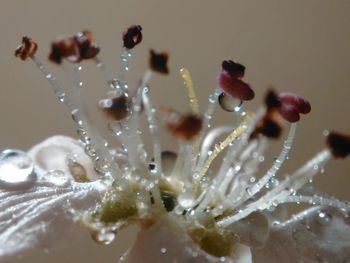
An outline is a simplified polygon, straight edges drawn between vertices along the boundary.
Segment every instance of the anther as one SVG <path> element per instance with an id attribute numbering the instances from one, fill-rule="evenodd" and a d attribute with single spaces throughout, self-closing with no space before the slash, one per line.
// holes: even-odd
<path id="1" fill-rule="evenodd" d="M 337 132 L 329 132 L 331 133 L 327 136 L 327 140 L 326 142 L 331 151 L 333 156 L 336 158 L 343 158 L 347 157 L 350 153 L 350 136 L 346 134 L 342 134 Z"/>
<path id="2" fill-rule="evenodd" d="M 139 25 L 132 25 L 123 32 L 123 46 L 128 49 L 132 49 L 142 41 L 142 27 Z"/>
<path id="3" fill-rule="evenodd" d="M 167 67 L 168 57 L 168 53 L 165 52 L 157 53 L 153 50 L 150 50 L 150 68 L 154 71 L 163 74 L 168 74 L 169 72 L 168 65 Z"/>
<path id="4" fill-rule="evenodd" d="M 30 38 L 26 36 L 25 35 L 22 39 L 22 44 L 17 47 L 14 54 L 16 55 L 14 56 L 21 58 L 19 59 L 25 60 L 29 57 L 30 57 L 34 56 L 37 50 L 38 46 L 36 42 L 35 42 Z"/>

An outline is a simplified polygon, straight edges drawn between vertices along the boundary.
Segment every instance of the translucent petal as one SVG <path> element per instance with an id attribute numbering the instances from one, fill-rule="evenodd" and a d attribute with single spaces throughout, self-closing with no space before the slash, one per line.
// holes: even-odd
<path id="1" fill-rule="evenodd" d="M 30 152 L 30 156 L 35 160 L 34 165 L 34 170 L 35 176 L 25 188 L 22 182 L 21 188 L 11 187 L 4 187 L 0 182 L 0 260 L 7 257 L 24 251 L 33 248 L 46 249 L 57 245 L 62 239 L 69 240 L 69 235 L 73 235 L 80 229 L 74 225 L 73 210 L 76 212 L 85 211 L 94 206 L 106 188 L 105 182 L 97 181 L 86 183 L 79 183 L 74 181 L 72 177 L 64 168 L 65 164 L 58 161 L 62 156 L 76 151 L 79 147 L 72 139 L 64 137 L 54 137 L 33 148 L 34 150 Z M 58 151 L 57 142 L 66 150 L 62 152 Z M 13 169 L 12 177 L 16 177 L 16 169 Z M 55 142 L 50 149 L 50 141 Z M 52 161 L 57 157 L 56 163 Z M 56 156 L 51 154 L 56 151 Z M 50 170 L 53 166 L 56 170 Z"/>
<path id="2" fill-rule="evenodd" d="M 224 257 L 220 258 L 212 256 L 201 250 L 197 244 L 193 242 L 185 230 L 186 230 L 186 226 L 181 224 L 177 219 L 170 216 L 166 216 L 158 221 L 148 228 L 141 230 L 133 247 L 121 258 L 119 262 L 132 263 L 137 263 L 141 262 L 148 263 L 166 263 L 170 262 L 185 263 L 217 263 L 221 262 L 232 263 L 252 263 L 250 249 L 246 246 L 237 243 L 237 249 L 232 257 Z"/>
<path id="3" fill-rule="evenodd" d="M 264 247 L 260 249 L 252 249 L 253 263 L 275 263 L 279 262 L 290 263 L 300 262 L 309 263 L 313 262 L 332 263 L 339 263 L 350 262 L 350 230 L 349 215 L 342 211 L 333 208 L 313 207 L 298 215 L 285 223 L 277 225 L 270 230 L 270 235 Z"/>

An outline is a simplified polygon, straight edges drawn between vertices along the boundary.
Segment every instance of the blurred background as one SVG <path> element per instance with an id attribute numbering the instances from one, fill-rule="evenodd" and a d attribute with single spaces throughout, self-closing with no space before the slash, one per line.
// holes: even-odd
<path id="1" fill-rule="evenodd" d="M 324 131 L 329 129 L 350 132 L 350 15 L 350 1 L 308 0 L 281 1 L 277 0 L 251 0 L 247 1 L 229 0 L 206 1 L 200 0 L 180 0 L 174 1 L 152 0 L 107 0 L 103 1 L 67 0 L 54 1 L 50 0 L 1 0 L 0 17 L 1 40 L 0 45 L 0 109 L 1 115 L 0 148 L 17 148 L 26 150 L 47 137 L 57 134 L 76 136 L 74 126 L 69 113 L 57 101 L 46 81 L 30 61 L 25 63 L 12 56 L 23 35 L 32 36 L 40 46 L 37 55 L 66 84 L 69 76 L 58 67 L 47 62 L 47 56 L 51 41 L 60 35 L 69 35 L 85 29 L 91 30 L 102 50 L 99 56 L 110 67 L 111 71 L 117 73 L 120 67 L 120 54 L 122 50 L 121 34 L 125 28 L 132 24 L 142 24 L 144 38 L 143 43 L 135 49 L 130 66 L 130 85 L 134 87 L 147 68 L 148 52 L 150 48 L 160 51 L 165 50 L 170 53 L 170 76 L 156 76 L 152 84 L 152 97 L 156 104 L 167 105 L 181 110 L 188 109 L 185 90 L 178 72 L 184 66 L 190 70 L 203 110 L 207 102 L 207 96 L 214 88 L 222 59 L 232 59 L 247 66 L 245 80 L 253 86 L 256 92 L 256 99 L 244 106 L 253 110 L 258 108 L 268 86 L 273 85 L 279 91 L 291 91 L 302 95 L 309 99 L 312 105 L 312 112 L 300 122 L 295 144 L 285 170 L 292 171 L 324 147 Z M 51 251 L 36 251 L 13 258 L 10 262 L 116 262 L 118 257 L 131 244 L 135 231 L 122 232 L 111 246 L 103 247 L 94 243 L 82 229 L 82 236 L 66 242 L 65 246 Z M 91 62 L 85 62 L 83 72 L 84 98 L 89 106 L 96 126 L 105 133 L 106 121 L 97 109 L 97 100 L 105 96 L 107 89 L 103 77 Z M 350 160 L 330 162 L 324 174 L 317 178 L 316 183 L 322 190 L 343 199 L 350 199 Z M 216 116 L 218 123 L 231 121 L 233 116 L 220 112 Z M 273 142 L 270 159 L 277 155 L 279 144 Z M 177 145 L 165 140 L 165 147 L 176 149 Z"/>

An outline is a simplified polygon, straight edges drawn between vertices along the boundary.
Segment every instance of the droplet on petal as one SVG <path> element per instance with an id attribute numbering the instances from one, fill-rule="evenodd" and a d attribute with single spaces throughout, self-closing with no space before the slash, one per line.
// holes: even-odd
<path id="1" fill-rule="evenodd" d="M 36 42 L 35 42 L 30 38 L 26 36 L 25 35 L 22 39 L 22 44 L 17 47 L 15 51 L 15 56 L 20 58 L 21 60 L 25 60 L 29 57 L 31 57 L 36 53 L 38 46 Z"/>
<path id="2" fill-rule="evenodd" d="M 2 188 L 15 190 L 24 188 L 29 187 L 36 181 L 36 174 L 34 170 L 34 164 L 31 158 L 24 152 L 17 150 L 8 149 L 0 153 L 0 189 Z"/>
<path id="3" fill-rule="evenodd" d="M 142 41 L 142 27 L 139 25 L 132 25 L 125 31 L 123 33 L 123 44 L 125 48 L 130 49 L 134 48 L 137 45 Z"/>
<path id="4" fill-rule="evenodd" d="M 335 158 L 343 158 L 347 157 L 350 153 L 350 136 L 345 134 L 343 134 L 336 132 L 330 132 L 328 136 L 327 137 L 327 144 Z"/>
<path id="5" fill-rule="evenodd" d="M 124 94 L 120 94 L 122 95 L 112 98 L 108 98 L 99 103 L 105 113 L 110 117 L 115 120 L 119 121 L 127 117 L 127 116 L 129 112 L 129 99 Z"/>
<path id="6" fill-rule="evenodd" d="M 168 120 L 167 126 L 174 136 L 180 139 L 186 140 L 190 140 L 197 136 L 200 132 L 202 127 L 202 119 L 192 114 L 180 115 L 173 113 Z"/>
<path id="7" fill-rule="evenodd" d="M 150 68 L 154 71 L 163 74 L 168 74 L 169 72 L 168 65 L 167 67 L 168 57 L 168 53 L 165 52 L 157 53 L 153 50 L 150 50 Z"/>

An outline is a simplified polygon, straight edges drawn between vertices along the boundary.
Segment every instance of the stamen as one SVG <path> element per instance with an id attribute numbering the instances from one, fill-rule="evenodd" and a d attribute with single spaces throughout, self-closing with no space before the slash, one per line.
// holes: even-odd
<path id="1" fill-rule="evenodd" d="M 282 150 L 280 154 L 272 166 L 264 176 L 253 186 L 247 189 L 247 193 L 250 197 L 254 195 L 262 189 L 271 178 L 275 176 L 277 172 L 283 164 L 286 159 L 288 156 L 290 150 L 291 150 L 295 135 L 296 129 L 296 123 L 292 123 L 294 124 L 291 124 L 289 133 L 285 142 L 284 143 Z M 248 198 L 248 196 L 245 197 Z"/>
<path id="2" fill-rule="evenodd" d="M 319 170 L 319 167 L 323 166 L 330 158 L 331 154 L 329 150 L 325 149 L 318 154 L 293 174 L 289 176 L 281 183 L 275 188 L 268 192 L 263 196 L 257 200 L 247 206 L 243 209 L 238 210 L 238 211 L 235 215 L 227 217 L 217 222 L 218 226 L 225 227 L 247 216 L 253 212 L 259 210 L 263 210 L 282 202 L 289 196 L 293 194 L 298 190 L 306 183 L 316 175 Z"/>
<path id="3" fill-rule="evenodd" d="M 252 113 L 247 113 L 245 118 L 239 126 L 230 134 L 229 134 L 223 142 L 216 144 L 213 152 L 208 158 L 201 169 L 198 174 L 194 174 L 193 178 L 197 183 L 201 180 L 208 170 L 211 164 L 221 151 L 223 151 L 226 147 L 240 136 L 246 131 L 247 127 L 247 123 L 252 117 Z"/>
<path id="4" fill-rule="evenodd" d="M 181 75 L 184 80 L 186 89 L 187 89 L 187 94 L 190 106 L 193 114 L 196 115 L 200 115 L 199 106 L 195 91 L 191 77 L 189 71 L 185 68 L 181 68 L 180 71 Z"/>

